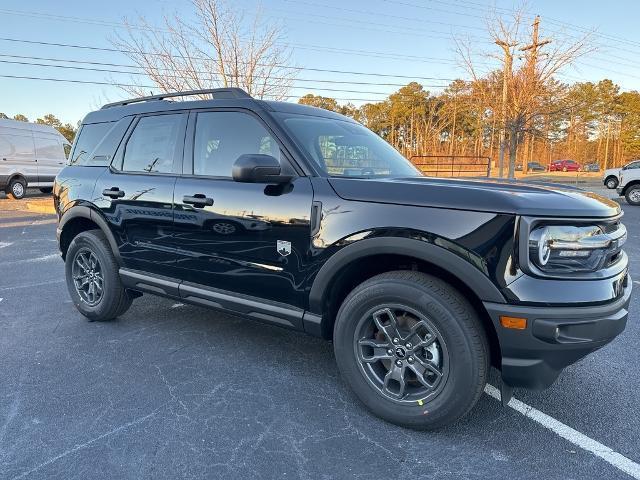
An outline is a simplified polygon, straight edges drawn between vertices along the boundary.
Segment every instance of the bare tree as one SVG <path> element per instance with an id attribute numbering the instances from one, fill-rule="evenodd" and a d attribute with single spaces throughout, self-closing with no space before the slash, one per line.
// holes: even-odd
<path id="1" fill-rule="evenodd" d="M 256 98 L 285 99 L 297 71 L 287 66 L 291 57 L 291 49 L 282 42 L 282 31 L 278 26 L 264 24 L 259 10 L 250 21 L 224 0 L 191 0 L 195 15 L 194 22 L 185 21 L 179 14 L 164 18 L 163 28 L 154 27 L 142 16 L 135 25 L 125 20 L 126 34 L 116 34 L 111 42 L 140 67 L 162 93 L 222 87 L 240 87 Z M 122 86 L 124 90 L 135 95 L 142 95 L 148 91 L 147 87 Z"/>
<path id="2" fill-rule="evenodd" d="M 487 21 L 488 31 L 493 41 L 501 50 L 501 56 L 490 53 L 483 56 L 497 58 L 501 64 L 501 98 L 484 98 L 486 106 L 492 110 L 501 129 L 500 142 L 500 173 L 502 177 L 502 159 L 504 151 L 508 148 L 509 154 L 509 177 L 513 179 L 517 151 L 525 133 L 535 131 L 535 122 L 539 117 L 556 114 L 558 109 L 566 106 L 555 97 L 551 102 L 549 97 L 558 93 L 558 84 L 553 77 L 563 68 L 573 63 L 576 59 L 593 51 L 589 45 L 590 33 L 576 39 L 562 39 L 558 36 L 552 40 L 540 40 L 539 33 L 540 18 L 536 16 L 529 30 L 523 27 L 532 18 L 526 14 L 524 6 L 513 11 L 512 15 L 506 17 L 494 12 Z M 479 81 L 481 77 L 478 73 L 476 57 L 466 42 L 456 40 L 458 54 L 464 66 L 470 73 L 475 81 Z M 484 91 L 489 94 L 495 93 L 496 89 L 489 89 Z M 548 44 L 552 45 L 544 49 Z"/>

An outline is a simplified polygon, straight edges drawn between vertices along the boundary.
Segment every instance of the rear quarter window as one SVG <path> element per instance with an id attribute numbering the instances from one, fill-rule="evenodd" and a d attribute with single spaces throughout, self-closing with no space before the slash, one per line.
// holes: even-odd
<path id="1" fill-rule="evenodd" d="M 87 124 L 83 125 L 76 139 L 69 158 L 69 165 L 86 166 L 109 166 L 110 160 L 103 157 L 94 160 L 95 155 L 94 151 L 99 144 L 114 125 L 114 121 L 105 123 Z"/>

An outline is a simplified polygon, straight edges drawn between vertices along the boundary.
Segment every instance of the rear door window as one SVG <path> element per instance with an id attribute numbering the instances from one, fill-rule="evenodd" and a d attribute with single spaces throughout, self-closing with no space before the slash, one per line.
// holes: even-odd
<path id="1" fill-rule="evenodd" d="M 175 160 L 181 154 L 184 141 L 184 131 L 187 114 L 168 114 L 166 115 L 148 116 L 140 118 L 128 140 L 124 152 L 122 170 L 126 172 L 173 173 Z"/>

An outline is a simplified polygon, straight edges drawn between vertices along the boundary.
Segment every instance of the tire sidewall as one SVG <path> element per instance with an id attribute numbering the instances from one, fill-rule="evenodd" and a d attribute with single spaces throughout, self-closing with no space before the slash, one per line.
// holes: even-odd
<path id="1" fill-rule="evenodd" d="M 608 178 L 605 184 L 608 189 L 613 189 L 617 187 L 617 181 L 614 179 L 612 178 Z"/>
<path id="2" fill-rule="evenodd" d="M 74 304 L 79 311 L 88 318 L 93 320 L 101 318 L 105 312 L 109 310 L 111 304 L 117 300 L 117 293 L 115 287 L 118 280 L 118 273 L 114 268 L 110 252 L 105 249 L 104 245 L 93 232 L 82 232 L 73 239 L 67 251 L 65 265 L 65 274 L 67 286 L 70 296 Z M 76 253 L 83 248 L 87 248 L 96 255 L 100 264 L 103 275 L 103 295 L 98 304 L 91 306 L 83 302 L 76 290 L 73 279 L 72 266 Z"/>
<path id="3" fill-rule="evenodd" d="M 631 193 L 634 191 L 640 191 L 640 186 L 634 186 L 630 188 L 629 189 L 625 194 L 625 198 L 628 204 L 635 206 L 640 206 L 640 201 L 635 202 L 630 199 Z"/>
<path id="4" fill-rule="evenodd" d="M 379 416 L 394 423 L 400 423 L 406 426 L 420 428 L 435 428 L 463 415 L 472 407 L 474 402 L 473 395 L 463 395 L 478 380 L 479 368 L 470 343 L 467 339 L 468 332 L 457 320 L 451 308 L 434 295 L 412 283 L 395 280 L 378 283 L 347 298 L 338 312 L 334 333 L 334 350 L 340 371 L 361 401 Z M 372 309 L 383 304 L 398 304 L 405 305 L 421 312 L 428 317 L 438 330 L 446 345 L 450 362 L 448 379 L 442 390 L 433 398 L 425 400 L 423 404 L 400 404 L 387 399 L 369 383 L 361 371 L 355 355 L 353 345 L 356 326 L 363 315 Z"/>

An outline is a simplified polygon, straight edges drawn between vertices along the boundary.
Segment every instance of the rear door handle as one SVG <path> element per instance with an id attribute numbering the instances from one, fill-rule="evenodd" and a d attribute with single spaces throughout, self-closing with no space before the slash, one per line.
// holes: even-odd
<path id="1" fill-rule="evenodd" d="M 113 187 L 109 189 L 104 189 L 102 193 L 104 197 L 105 196 L 113 198 L 120 198 L 124 197 L 125 193 L 125 192 L 121 190 L 117 187 Z"/>
<path id="2" fill-rule="evenodd" d="M 195 194 L 192 196 L 183 196 L 183 203 L 192 205 L 197 208 L 202 208 L 206 206 L 212 206 L 214 203 L 213 198 L 207 197 L 203 194 Z"/>

